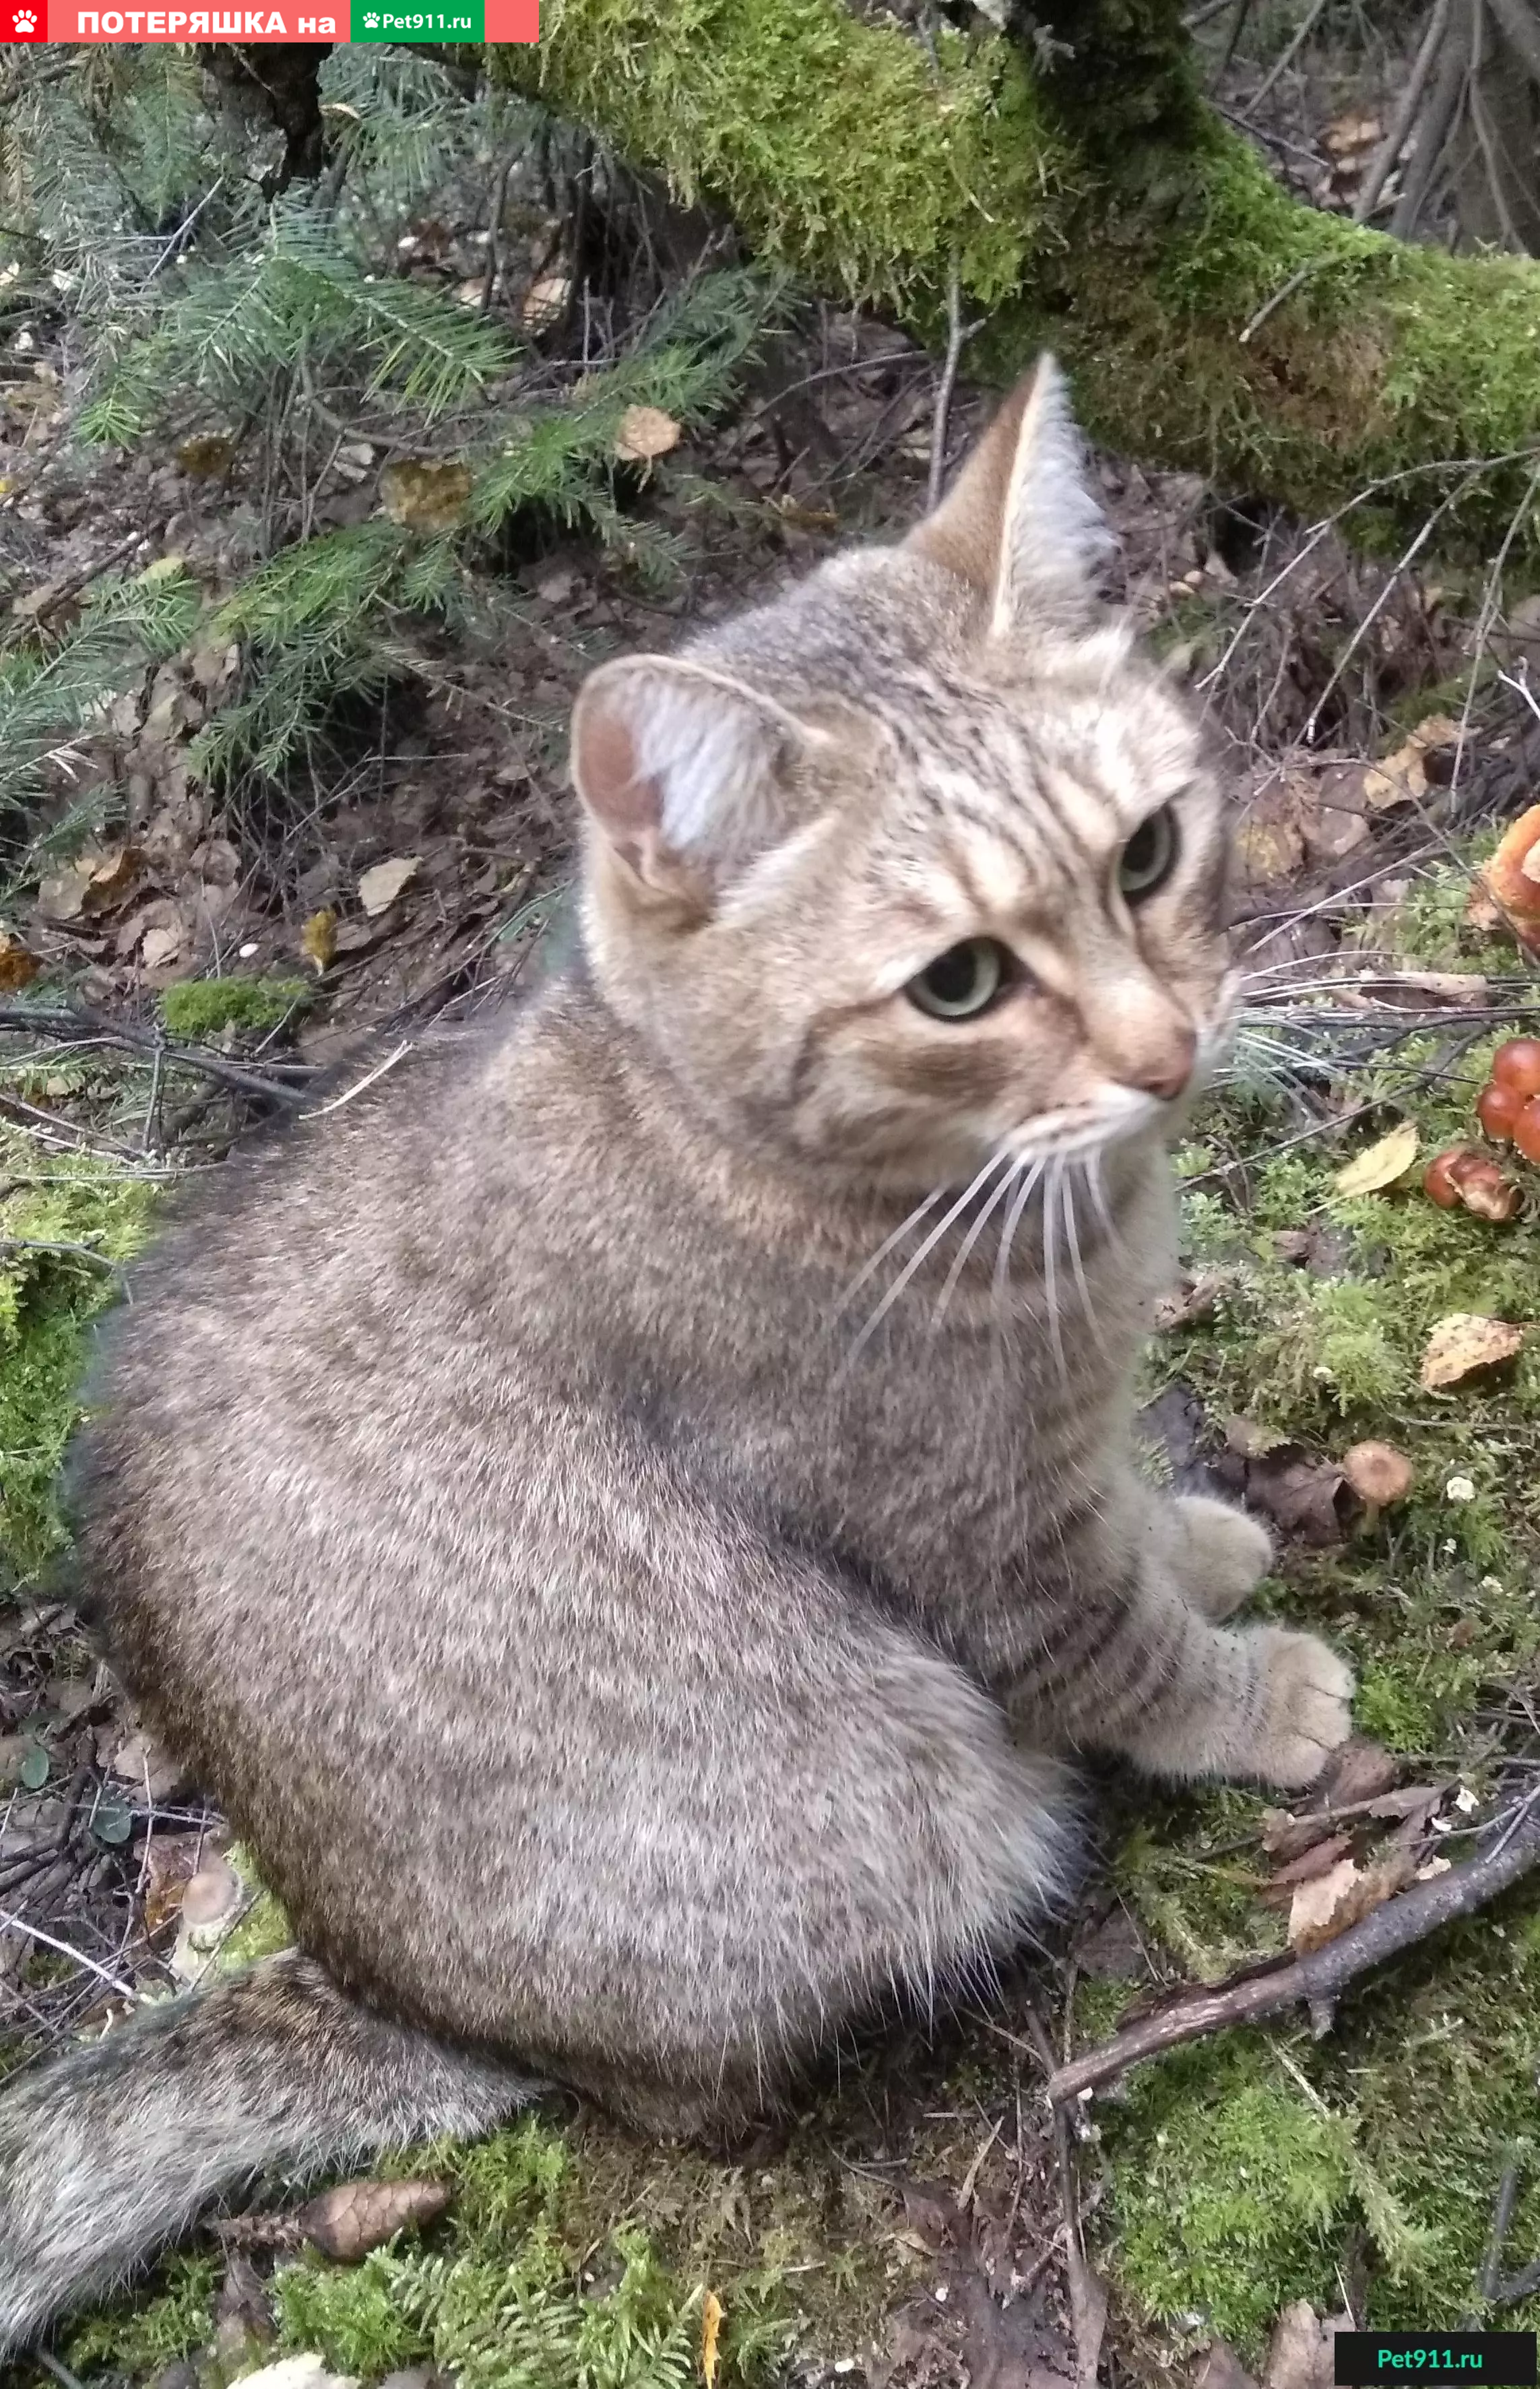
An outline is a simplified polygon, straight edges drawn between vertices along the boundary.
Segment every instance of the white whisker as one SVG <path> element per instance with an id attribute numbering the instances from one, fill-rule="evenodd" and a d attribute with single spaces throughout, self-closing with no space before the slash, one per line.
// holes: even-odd
<path id="1" fill-rule="evenodd" d="M 1057 1237 L 1057 1203 L 1063 1182 L 1064 1163 L 1062 1157 L 1055 1156 L 1045 1192 L 1043 1206 L 1043 1291 L 1051 1344 L 1062 1380 L 1067 1381 L 1067 1366 L 1061 1329 L 1057 1284 L 1056 1252 Z"/>
<path id="2" fill-rule="evenodd" d="M 1012 1158 L 1010 1168 L 981 1209 L 977 1218 L 969 1230 L 950 1268 L 933 1313 L 933 1324 L 940 1322 L 967 1261 L 990 1217 L 1012 1187 L 1020 1171 L 1025 1166 L 1025 1156 Z"/>
<path id="3" fill-rule="evenodd" d="M 1100 1149 L 1093 1149 L 1088 1156 L 1087 1175 L 1093 1204 L 1110 1249 L 1117 1255 L 1126 1255 L 1126 1247 L 1115 1223 L 1108 1198 L 1101 1170 L 1101 1155 Z"/>
<path id="4" fill-rule="evenodd" d="M 1034 1162 L 1020 1184 L 1002 1226 L 1000 1241 L 993 1275 L 993 1290 L 997 1311 L 1002 1311 L 1009 1281 L 1010 1256 L 1016 1229 L 1023 1212 L 1047 1165 L 1045 1159 L 1039 1158 Z"/>
<path id="5" fill-rule="evenodd" d="M 1072 1169 L 1064 1180 L 1064 1217 L 1072 1270 L 1085 1319 L 1098 1348 L 1105 1353 L 1107 1349 L 1090 1293 L 1083 1263 L 1074 1196 Z"/>
<path id="6" fill-rule="evenodd" d="M 847 1360 L 854 1360 L 943 1236 L 994 1172 L 1012 1157 L 998 1150 L 925 1238 L 872 1314 L 852 1345 Z"/>
<path id="7" fill-rule="evenodd" d="M 926 1196 L 885 1240 L 841 1295 L 835 1308 L 835 1318 L 844 1311 L 885 1259 L 917 1223 L 931 1211 L 946 1191 L 944 1186 L 937 1186 Z"/>

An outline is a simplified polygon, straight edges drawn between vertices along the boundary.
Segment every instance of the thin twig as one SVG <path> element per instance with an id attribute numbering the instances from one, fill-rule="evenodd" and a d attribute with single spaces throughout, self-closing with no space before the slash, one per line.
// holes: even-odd
<path id="1" fill-rule="evenodd" d="M 1352 222 L 1361 225 L 1368 223 L 1409 135 L 1447 28 L 1452 0 L 1437 0 L 1392 125 L 1366 172 L 1352 213 Z"/>
<path id="2" fill-rule="evenodd" d="M 1238 337 L 1240 344 L 1246 345 L 1272 314 L 1328 262 L 1323 256 L 1306 261 L 1258 308 Z"/>
<path id="3" fill-rule="evenodd" d="M 96 1976 L 121 1996 L 137 2004 L 140 1996 L 132 1984 L 113 1974 L 83 1952 L 4 1909 L 0 1909 L 0 1929 L 14 1930 L 65 1957 Z"/>
<path id="4" fill-rule="evenodd" d="M 1186 1994 L 1053 2072 L 1046 2087 L 1056 2106 L 1081 2097 L 1121 2076 L 1128 2067 L 1190 2040 L 1272 2014 L 1302 2000 L 1329 2009 L 1350 1982 L 1460 1916 L 1473 1913 L 1540 1862 L 1540 1786 L 1522 1804 L 1509 1832 L 1487 1853 L 1392 1898 L 1330 1942 L 1281 1966 L 1237 1976 L 1211 1989 Z"/>
<path id="5" fill-rule="evenodd" d="M 1500 2263 L 1516 2204 L 1521 2168 L 1518 2150 L 1510 2150 L 1501 2176 L 1489 2230 L 1476 2282 L 1477 2307 L 1457 2327 L 1471 2332 L 1480 2329 L 1483 2313 L 1492 2306 L 1498 2289 Z"/>
<path id="6" fill-rule="evenodd" d="M 304 1091 L 228 1061 L 204 1048 L 175 1044 L 127 1023 L 108 1020 L 83 1010 L 45 1011 L 19 1006 L 0 1006 L 0 1032 L 10 1030 L 69 1038 L 87 1037 L 132 1052 L 150 1054 L 159 1064 L 176 1065 L 253 1097 L 287 1105 L 296 1105 L 305 1101 Z M 310 1075 L 311 1065 L 296 1064 L 283 1066 L 289 1073 Z"/>
<path id="7" fill-rule="evenodd" d="M 1292 62 L 1315 29 L 1325 10 L 1327 0 L 1314 0 L 1312 5 L 1292 38 L 1276 59 L 1256 92 L 1241 113 L 1248 120 L 1270 93 Z"/>
<path id="8" fill-rule="evenodd" d="M 947 348 L 935 401 L 928 484 L 928 505 L 933 510 L 940 502 L 945 476 L 949 413 L 962 350 L 979 327 L 978 323 L 963 326 L 961 311 L 961 284 L 955 261 L 949 272 L 947 300 L 948 333 Z"/>

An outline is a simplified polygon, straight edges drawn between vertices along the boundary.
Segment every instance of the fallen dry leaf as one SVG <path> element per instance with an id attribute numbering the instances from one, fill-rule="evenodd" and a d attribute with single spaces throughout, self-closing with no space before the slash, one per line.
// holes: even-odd
<path id="1" fill-rule="evenodd" d="M 1351 1855 L 1351 1835 L 1335 1833 L 1279 1865 L 1265 1887 L 1265 1895 L 1269 1897 L 1315 1880 L 1335 1870 L 1342 1860 Z"/>
<path id="2" fill-rule="evenodd" d="M 1365 1868 L 1349 1859 L 1343 1859 L 1326 1873 L 1297 1885 L 1291 1907 L 1287 1935 L 1290 1946 L 1302 1954 L 1324 1946 L 1402 1890 L 1415 1878 L 1416 1861 L 1409 1849 L 1392 1847 L 1387 1855 Z"/>
<path id="3" fill-rule="evenodd" d="M 325 972 L 334 959 L 337 949 L 337 915 L 332 909 L 321 909 L 310 915 L 303 924 L 299 940 L 301 952 L 319 974 Z"/>
<path id="4" fill-rule="evenodd" d="M 354 2263 L 409 2226 L 420 2227 L 438 2218 L 449 2206 L 454 2194 L 452 2184 L 426 2179 L 389 2181 L 361 2179 L 334 2186 L 302 2206 L 292 2219 L 297 2230 L 321 2253 L 337 2262 Z"/>
<path id="5" fill-rule="evenodd" d="M 471 469 L 462 462 L 404 459 L 388 466 L 381 477 L 380 489 L 384 509 L 389 518 L 406 527 L 435 533 L 454 528 L 463 518 L 472 488 Z"/>
<path id="6" fill-rule="evenodd" d="M 632 404 L 622 415 L 614 445 L 614 455 L 622 462 L 648 463 L 672 450 L 679 442 L 682 432 L 679 422 L 659 408 Z"/>
<path id="7" fill-rule="evenodd" d="M 719 2339 L 723 2312 L 721 2302 L 714 2292 L 708 2290 L 704 2300 L 702 2319 L 701 2368 L 706 2389 L 714 2389 L 719 2363 Z"/>
<path id="8" fill-rule="evenodd" d="M 525 329 L 537 330 L 548 328 L 561 317 L 569 303 L 573 287 L 571 276 L 554 274 L 541 276 L 530 287 L 520 307 L 520 320 Z"/>
<path id="9" fill-rule="evenodd" d="M 1307 1806 L 1313 1810 L 1346 1806 L 1393 1793 L 1399 1770 L 1397 1760 L 1382 1744 L 1366 1736 L 1354 1736 L 1335 1753 L 1313 1791 Z"/>
<path id="10" fill-rule="evenodd" d="M 1346 2313 L 1322 2320 L 1307 2301 L 1301 2300 L 1284 2308 L 1274 2329 L 1262 2375 L 1262 2389 L 1330 2389 L 1335 2378 L 1335 2333 L 1354 2329 L 1353 2318 Z"/>
<path id="11" fill-rule="evenodd" d="M 1310 1458 L 1299 1445 L 1285 1442 L 1248 1461 L 1245 1481 L 1246 1500 L 1270 1516 L 1287 1533 L 1295 1535 L 1313 1547 L 1325 1548 L 1341 1541 L 1355 1511 L 1355 1501 L 1341 1466 L 1332 1461 Z"/>
<path id="12" fill-rule="evenodd" d="M 140 960 L 146 969 L 159 968 L 174 960 L 181 954 L 185 941 L 184 932 L 179 926 L 150 926 L 145 932 L 140 947 Z"/>
<path id="13" fill-rule="evenodd" d="M 1246 2370 L 1234 2348 L 1223 2337 L 1215 2337 L 1199 2362 L 1192 2375 L 1192 2389 L 1258 2389 L 1254 2378 Z"/>
<path id="14" fill-rule="evenodd" d="M 1365 773 L 1363 792 L 1366 803 L 1374 811 L 1383 811 L 1412 800 L 1427 792 L 1429 784 L 1425 760 L 1430 750 L 1457 743 L 1460 735 L 1458 725 L 1447 716 L 1434 714 L 1417 725 L 1401 747 Z"/>
<path id="15" fill-rule="evenodd" d="M 1416 1161 L 1419 1140 L 1416 1122 L 1405 1120 L 1336 1173 L 1333 1182 L 1339 1193 L 1353 1198 L 1384 1191 L 1404 1177 Z"/>
<path id="16" fill-rule="evenodd" d="M 1373 147 L 1382 138 L 1383 127 L 1381 119 L 1355 111 L 1350 111 L 1328 122 L 1319 135 L 1322 144 L 1333 156 L 1341 157 Z"/>
<path id="17" fill-rule="evenodd" d="M 387 911 L 419 871 L 422 858 L 416 855 L 391 858 L 363 873 L 358 883 L 358 894 L 365 913 L 373 919 Z"/>
<path id="18" fill-rule="evenodd" d="M 1452 1313 L 1438 1322 L 1432 1331 L 1420 1366 L 1419 1382 L 1425 1391 L 1441 1391 L 1456 1386 L 1479 1373 L 1514 1359 L 1522 1348 L 1524 1330 L 1508 1322 L 1474 1314 Z"/>
<path id="19" fill-rule="evenodd" d="M 232 437 L 215 434 L 192 435 L 177 444 L 172 453 L 178 466 L 193 479 L 214 479 L 223 475 L 234 461 L 238 444 Z"/>
<path id="20" fill-rule="evenodd" d="M 90 862 L 80 860 L 67 863 L 42 881 L 38 893 L 37 910 L 46 919 L 62 925 L 79 919 L 83 913 L 86 897 L 92 883 L 93 866 Z"/>
<path id="21" fill-rule="evenodd" d="M 42 965 L 19 939 L 7 930 L 0 929 L 0 992 L 13 992 L 28 985 L 41 972 Z"/>

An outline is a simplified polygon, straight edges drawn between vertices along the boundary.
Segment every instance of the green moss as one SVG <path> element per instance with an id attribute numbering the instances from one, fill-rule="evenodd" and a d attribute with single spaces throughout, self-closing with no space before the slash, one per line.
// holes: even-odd
<path id="1" fill-rule="evenodd" d="M 1254 2360 L 1285 2296 L 1303 2296 L 1330 2311 L 1340 2229 L 1353 2194 L 1352 2128 L 1342 2117 L 1319 2111 L 1289 2079 L 1265 2038 L 1228 2034 L 1216 2041 L 1183 2050 L 1134 2076 L 1125 2105 L 1106 2109 L 1102 2127 L 1117 2216 L 1112 2255 L 1120 2278 L 1152 2317 L 1217 2330 Z"/>
<path id="2" fill-rule="evenodd" d="M 146 2290 L 143 2287 L 104 2307 L 68 2332 L 64 2344 L 68 2363 L 78 2374 L 105 2370 L 136 2378 L 152 2374 L 167 2363 L 188 2356 L 212 2336 L 213 2301 L 222 2268 L 216 2256 L 197 2254 L 171 2256 Z"/>
<path id="3" fill-rule="evenodd" d="M 1018 288 L 1035 244 L 1051 236 L 1068 160 L 1025 69 L 1008 45 L 938 34 L 938 71 L 915 42 L 857 19 L 835 0 L 683 0 L 659 9 L 651 0 L 555 0 L 543 19 L 539 52 L 497 51 L 499 70 L 604 128 L 622 149 L 660 168 L 685 198 L 708 198 L 726 207 L 761 255 L 790 266 L 823 287 L 917 311 L 934 324 L 954 259 L 964 288 L 984 304 L 998 303 Z"/>
<path id="4" fill-rule="evenodd" d="M 428 2362 L 482 2389 L 667 2389 L 694 2382 L 706 2292 L 721 2301 L 720 2379 L 746 2389 L 768 2379 L 787 2344 L 787 2319 L 776 2269 L 734 2259 L 689 2262 L 678 2231 L 667 2248 L 667 2204 L 655 2200 L 649 2229 L 610 2205 L 594 2146 L 579 2148 L 541 2120 L 530 2119 L 472 2148 L 440 2147 L 402 2158 L 400 2168 L 452 2178 L 457 2193 L 450 2219 L 426 2244 L 403 2236 L 353 2268 L 334 2268 L 310 2259 L 281 2273 L 274 2287 L 283 2344 L 319 2351 L 332 2368 L 370 2381 L 407 2364 Z"/>
<path id="5" fill-rule="evenodd" d="M 1540 429 L 1540 269 L 1528 260 L 1459 256 L 1399 243 L 1296 203 L 1197 97 L 1175 11 L 1162 0 L 1113 0 L 1074 11 L 1071 62 L 1044 77 L 1005 39 L 941 33 L 936 70 L 906 30 L 863 22 L 834 0 L 556 0 L 537 50 L 499 47 L 496 70 L 598 129 L 635 161 L 661 171 L 679 193 L 724 207 L 760 254 L 824 289 L 878 300 L 932 339 L 954 261 L 966 309 L 990 318 L 969 355 L 974 369 L 1004 381 L 1048 341 L 1070 363 L 1087 427 L 1108 444 L 1312 513 L 1353 504 L 1352 524 L 1371 539 L 1399 538 L 1447 493 L 1434 547 L 1488 537 L 1517 517 L 1515 564 L 1538 547 L 1523 457 L 1469 479 L 1438 460 L 1513 455 Z"/>
<path id="6" fill-rule="evenodd" d="M 305 981 L 285 977 L 269 978 L 236 974 L 214 979 L 183 981 L 165 990 L 160 998 L 161 1016 L 171 1036 L 190 1041 L 208 1041 L 229 1027 L 255 1030 L 274 1028 L 313 1002 L 313 989 Z"/>
<path id="7" fill-rule="evenodd" d="M 83 1155 L 58 1153 L 0 1123 L 0 1595 L 33 1575 L 65 1540 L 53 1489 L 59 1460 L 75 1418 L 85 1329 L 118 1291 L 117 1267 L 145 1242 L 154 1197 L 154 1184 Z"/>

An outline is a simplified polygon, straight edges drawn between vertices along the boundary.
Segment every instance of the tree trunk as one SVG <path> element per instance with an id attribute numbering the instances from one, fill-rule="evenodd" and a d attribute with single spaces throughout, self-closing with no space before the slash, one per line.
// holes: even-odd
<path id="1" fill-rule="evenodd" d="M 988 319 L 967 361 L 974 373 L 1002 381 L 1048 344 L 1070 368 L 1082 417 L 1096 438 L 1139 459 L 1198 470 L 1229 490 L 1317 516 L 1359 499 L 1349 527 L 1381 543 L 1406 537 L 1442 503 L 1435 546 L 1488 545 L 1522 511 L 1511 554 L 1540 553 L 1527 497 L 1534 460 L 1512 453 L 1540 446 L 1540 264 L 1415 248 L 1294 203 L 1202 98 L 1177 0 L 1050 0 L 1021 38 L 941 30 L 926 46 L 890 19 L 864 21 L 835 0 L 546 0 L 541 45 L 493 53 L 501 76 L 592 128 L 627 160 L 732 216 L 759 255 L 825 292 L 870 300 L 938 344 L 954 271 L 965 313 Z"/>

